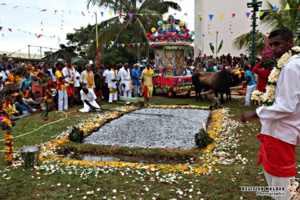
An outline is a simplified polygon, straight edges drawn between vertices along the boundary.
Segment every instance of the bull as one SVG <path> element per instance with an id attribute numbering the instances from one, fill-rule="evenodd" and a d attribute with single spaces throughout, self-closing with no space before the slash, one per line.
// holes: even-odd
<path id="1" fill-rule="evenodd" d="M 203 71 L 193 74 L 192 81 L 195 88 L 196 94 L 196 100 L 198 100 L 198 94 L 201 101 L 202 100 L 201 93 L 202 89 L 206 90 L 210 89 L 214 90 L 215 94 L 216 97 L 218 97 L 218 93 L 220 93 L 221 100 L 220 98 L 221 103 L 224 103 L 224 99 L 223 94 L 227 94 L 226 95 L 227 100 L 231 100 L 230 88 L 234 85 L 232 78 L 231 71 L 227 71 L 223 70 L 225 71 L 213 72 L 205 72 Z"/>

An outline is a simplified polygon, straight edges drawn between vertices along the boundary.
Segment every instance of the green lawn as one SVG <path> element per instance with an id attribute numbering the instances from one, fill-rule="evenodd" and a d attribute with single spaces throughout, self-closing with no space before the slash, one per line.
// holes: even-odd
<path id="1" fill-rule="evenodd" d="M 54 163 L 47 164 L 48 169 L 39 169 L 26 170 L 22 167 L 12 167 L 6 168 L 4 160 L 0 159 L 0 199 L 78 199 L 153 199 L 157 200 L 170 199 L 222 199 L 226 200 L 231 199 L 271 199 L 267 197 L 261 197 L 256 196 L 255 192 L 242 192 L 239 186 L 266 186 L 266 184 L 261 166 L 256 166 L 258 147 L 259 149 L 259 142 L 256 135 L 260 129 L 260 122 L 256 120 L 244 125 L 240 125 L 231 132 L 238 133 L 237 144 L 237 148 L 228 148 L 228 152 L 233 159 L 240 155 L 248 160 L 246 164 L 234 162 L 227 165 L 217 165 L 219 171 L 204 175 L 204 174 L 198 176 L 179 173 L 165 174 L 156 170 L 148 171 L 145 169 L 136 170 L 128 169 L 107 168 L 101 167 L 95 168 L 76 166 L 64 166 Z M 35 115 L 25 127 L 29 118 L 19 120 L 12 133 L 15 137 L 14 142 L 14 147 L 17 151 L 21 146 L 36 145 L 49 141 L 68 127 L 90 117 L 94 113 L 83 114 L 75 111 L 81 107 L 78 106 L 67 111 L 67 116 L 63 113 L 59 113 L 53 112 L 49 113 L 49 121 L 45 122 L 41 119 L 40 114 Z M 180 97 L 172 98 L 168 98 L 164 96 L 154 96 L 151 100 L 151 104 L 163 105 L 189 105 L 210 106 L 212 97 L 202 102 L 196 102 L 194 98 L 186 98 Z M 244 110 L 254 110 L 255 106 L 249 107 L 243 106 L 244 98 L 234 98 L 233 100 L 224 104 L 224 107 L 229 108 L 230 119 L 237 120 Z M 114 107 L 121 106 L 121 102 L 111 105 L 103 103 L 102 106 L 106 111 Z M 2 151 L 0 153 L 0 157 L 4 159 L 4 142 L 2 136 L 0 142 Z M 1 131 L 3 137 L 5 132 Z"/>

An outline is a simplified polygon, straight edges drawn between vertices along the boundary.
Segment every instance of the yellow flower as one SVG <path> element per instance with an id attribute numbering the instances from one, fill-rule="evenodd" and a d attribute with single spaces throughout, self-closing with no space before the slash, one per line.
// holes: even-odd
<path id="1" fill-rule="evenodd" d="M 12 124 L 10 120 L 11 119 L 5 118 L 1 121 L 4 123 L 11 128 L 12 128 Z"/>

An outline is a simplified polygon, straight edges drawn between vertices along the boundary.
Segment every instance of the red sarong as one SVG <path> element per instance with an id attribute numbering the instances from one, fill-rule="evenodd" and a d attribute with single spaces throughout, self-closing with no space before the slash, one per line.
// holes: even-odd
<path id="1" fill-rule="evenodd" d="M 146 99 L 150 98 L 148 96 L 147 86 L 144 86 L 144 98 Z"/>
<path id="2" fill-rule="evenodd" d="M 283 177 L 290 177 L 295 175 L 296 173 L 296 167 L 295 160 L 296 162 L 295 153 L 295 145 L 290 144 L 273 137 L 259 133 L 257 136 L 261 143 L 261 145 L 258 156 L 258 160 L 257 165 L 258 165 L 262 162 L 263 167 L 265 171 L 274 176 Z"/>

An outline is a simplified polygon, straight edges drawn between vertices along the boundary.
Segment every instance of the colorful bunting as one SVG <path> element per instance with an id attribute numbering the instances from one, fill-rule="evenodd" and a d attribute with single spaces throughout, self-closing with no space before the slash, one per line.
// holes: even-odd
<path id="1" fill-rule="evenodd" d="M 224 16 L 224 14 L 220 14 L 220 17 L 219 15 L 221 22 L 223 20 Z"/>
<path id="2" fill-rule="evenodd" d="M 276 13 L 277 9 L 276 4 L 272 9 L 272 11 L 275 11 Z"/>
<path id="3" fill-rule="evenodd" d="M 211 22 L 214 16 L 214 14 L 210 14 L 209 17 L 209 18 Z"/>
<path id="4" fill-rule="evenodd" d="M 198 16 L 198 20 L 201 20 L 202 16 L 201 14 L 196 15 Z"/>
<path id="5" fill-rule="evenodd" d="M 117 42 L 116 47 L 119 48 L 120 46 L 119 42 L 118 44 Z"/>
<path id="6" fill-rule="evenodd" d="M 104 12 L 102 10 L 100 13 L 102 17 L 104 16 Z"/>
<path id="7" fill-rule="evenodd" d="M 82 10 L 82 15 L 85 16 L 84 12 Z"/>
<path id="8" fill-rule="evenodd" d="M 12 32 L 12 29 L 10 28 L 7 29 L 11 32 Z"/>
<path id="9" fill-rule="evenodd" d="M 260 11 L 259 14 L 261 17 L 264 13 L 264 11 Z"/>
<path id="10" fill-rule="evenodd" d="M 133 15 L 134 14 L 130 13 L 129 14 L 130 19 L 132 19 Z"/>
<path id="11" fill-rule="evenodd" d="M 43 12 L 44 12 L 48 9 L 42 9 L 44 10 L 40 10 Z"/>
<path id="12" fill-rule="evenodd" d="M 246 16 L 248 19 L 251 13 L 250 12 L 246 12 Z"/>
<path id="13" fill-rule="evenodd" d="M 106 48 L 108 46 L 105 44 L 103 44 L 103 47 Z"/>
<path id="14" fill-rule="evenodd" d="M 232 13 L 232 18 L 233 18 L 237 15 L 235 13 Z"/>
<path id="15" fill-rule="evenodd" d="M 35 34 L 35 35 L 38 39 L 43 35 L 41 34 L 37 34 L 39 35 Z"/>
<path id="16" fill-rule="evenodd" d="M 285 10 L 290 10 L 290 7 L 288 3 L 287 3 L 285 7 Z"/>
<path id="17" fill-rule="evenodd" d="M 130 43 L 129 44 L 128 42 L 127 47 L 130 47 Z"/>
<path id="18" fill-rule="evenodd" d="M 123 48 L 125 45 L 125 44 L 121 44 Z"/>
<path id="19" fill-rule="evenodd" d="M 3 27 L 0 26 L 0 31 L 1 31 Z"/>

